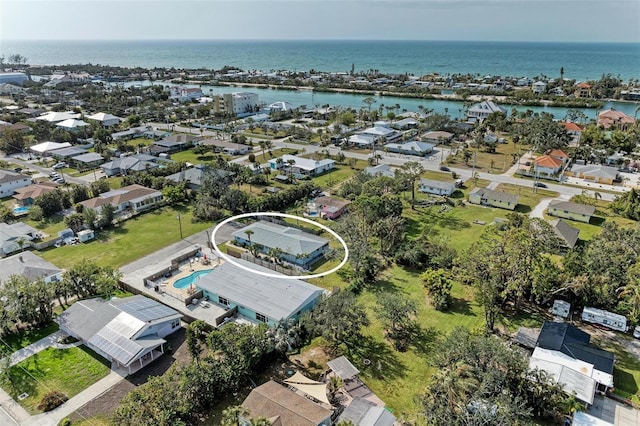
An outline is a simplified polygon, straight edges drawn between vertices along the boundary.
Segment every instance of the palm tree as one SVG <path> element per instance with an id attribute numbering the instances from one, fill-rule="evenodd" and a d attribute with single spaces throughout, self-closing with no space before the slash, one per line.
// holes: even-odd
<path id="1" fill-rule="evenodd" d="M 241 419 L 249 415 L 249 410 L 241 406 L 237 405 L 238 406 L 232 406 L 224 410 L 222 414 L 222 419 L 221 426 L 242 426 Z"/>
<path id="2" fill-rule="evenodd" d="M 292 171 L 293 167 L 296 163 L 297 162 L 293 159 L 290 159 L 285 162 L 288 164 L 289 168 L 289 176 L 291 180 Z"/>
<path id="3" fill-rule="evenodd" d="M 246 230 L 244 231 L 247 236 L 247 237 L 249 244 L 250 248 L 252 246 L 251 237 L 254 233 L 254 231 L 250 230 Z"/>

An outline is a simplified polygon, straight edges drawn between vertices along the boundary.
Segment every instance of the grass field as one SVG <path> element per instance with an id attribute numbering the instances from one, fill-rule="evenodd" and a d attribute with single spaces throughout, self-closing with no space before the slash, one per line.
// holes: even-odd
<path id="1" fill-rule="evenodd" d="M 479 171 L 500 174 L 510 168 L 514 163 L 514 154 L 521 155 L 528 151 L 528 147 L 521 145 L 515 146 L 514 143 L 510 143 L 496 144 L 496 153 L 490 153 L 472 148 L 468 150 L 475 155 L 475 169 Z M 449 156 L 445 161 L 445 165 L 463 168 L 472 169 L 474 164 L 474 159 L 473 157 L 466 163 L 461 149 L 456 156 Z"/>
<path id="2" fill-rule="evenodd" d="M 167 206 L 132 218 L 113 228 L 96 233 L 96 239 L 87 243 L 48 249 L 38 253 L 44 258 L 59 267 L 65 269 L 72 266 L 81 259 L 87 259 L 95 261 L 98 265 L 117 267 L 124 265 L 176 242 L 180 240 L 180 231 L 177 214 L 181 214 L 182 233 L 185 238 L 210 227 L 211 223 L 191 223 L 193 215 L 191 207 L 171 207 Z"/>
<path id="3" fill-rule="evenodd" d="M 601 348 L 615 353 L 616 360 L 613 373 L 615 386 L 614 392 L 622 397 L 630 399 L 637 404 L 640 404 L 640 360 L 628 352 L 620 345 L 609 341 L 597 340 L 595 343 Z"/>
<path id="4" fill-rule="evenodd" d="M 534 188 L 512 184 L 501 183 L 496 188 L 496 190 L 512 194 L 519 194 L 518 206 L 516 207 L 516 211 L 520 213 L 528 213 L 544 198 L 555 198 L 559 196 L 559 193 L 554 191 L 538 188 L 537 187 L 534 193 Z"/>
<path id="5" fill-rule="evenodd" d="M 3 378 L 2 387 L 31 414 L 35 414 L 41 412 L 36 408 L 44 395 L 53 390 L 61 391 L 69 398 L 74 396 L 108 374 L 110 370 L 110 365 L 90 349 L 81 346 L 68 349 L 49 348 L 32 356 L 18 364 L 10 368 L 9 374 L 12 378 L 10 383 L 7 378 Z M 27 392 L 28 397 L 19 402 L 17 396 Z"/>
<path id="6" fill-rule="evenodd" d="M 54 322 L 50 322 L 50 323 L 39 328 L 25 330 L 2 337 L 2 343 L 8 346 L 12 352 L 14 352 L 27 346 L 55 332 L 59 329 L 58 324 Z"/>

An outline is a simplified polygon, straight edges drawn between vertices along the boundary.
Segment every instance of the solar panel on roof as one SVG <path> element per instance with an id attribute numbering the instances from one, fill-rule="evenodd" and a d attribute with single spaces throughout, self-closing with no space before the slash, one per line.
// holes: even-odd
<path id="1" fill-rule="evenodd" d="M 173 309 L 147 298 L 137 298 L 135 299 L 118 304 L 118 308 L 124 312 L 125 312 L 140 320 L 147 322 L 165 318 L 179 313 Z"/>
<path id="2" fill-rule="evenodd" d="M 112 330 L 104 328 L 89 340 L 89 342 L 114 359 L 122 364 L 126 365 L 142 350 L 141 346 Z"/>

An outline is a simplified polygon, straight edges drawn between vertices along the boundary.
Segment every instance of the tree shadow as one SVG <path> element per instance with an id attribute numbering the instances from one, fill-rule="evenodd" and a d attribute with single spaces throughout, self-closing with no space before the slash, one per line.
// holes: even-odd
<path id="1" fill-rule="evenodd" d="M 418 323 L 414 323 L 409 331 L 410 332 L 409 343 L 418 353 L 425 354 L 431 352 L 433 349 L 433 345 L 437 342 L 440 332 L 432 327 L 422 328 Z"/>
<path id="2" fill-rule="evenodd" d="M 603 224 L 606 220 L 606 218 L 597 216 L 592 216 L 589 222 L 589 224 L 597 226 L 602 226 Z"/>
<path id="3" fill-rule="evenodd" d="M 380 279 L 371 284 L 366 288 L 372 293 L 378 295 L 382 293 L 389 293 L 398 291 L 401 289 L 397 285 L 390 281 L 386 279 Z"/>
<path id="4" fill-rule="evenodd" d="M 526 214 L 531 212 L 532 210 L 530 206 L 528 205 L 518 204 L 515 209 L 514 211 L 520 213 Z"/>
<path id="5" fill-rule="evenodd" d="M 356 343 L 348 347 L 347 355 L 363 374 L 380 379 L 393 379 L 405 377 L 407 372 L 407 368 L 397 357 L 393 350 L 384 342 L 377 341 L 372 336 L 362 336 Z"/>
<path id="6" fill-rule="evenodd" d="M 472 312 L 470 303 L 468 300 L 460 298 L 452 298 L 452 302 L 450 308 L 444 313 L 451 314 L 462 314 L 468 316 L 476 315 Z"/>
<path id="7" fill-rule="evenodd" d="M 468 228 L 471 226 L 468 222 L 459 218 L 446 214 L 439 214 L 435 216 L 436 223 L 441 227 L 452 230 L 460 230 Z"/>

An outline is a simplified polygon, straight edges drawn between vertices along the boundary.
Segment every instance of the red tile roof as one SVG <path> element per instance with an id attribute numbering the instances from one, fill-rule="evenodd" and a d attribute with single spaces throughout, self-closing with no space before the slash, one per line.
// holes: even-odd
<path id="1" fill-rule="evenodd" d="M 635 123 L 634 118 L 622 112 L 611 109 L 600 112 L 598 116 L 598 125 L 601 125 L 606 128 L 616 124 L 631 124 Z"/>
<path id="2" fill-rule="evenodd" d="M 572 122 L 563 122 L 561 123 L 560 123 L 566 130 L 571 131 L 581 132 L 582 130 L 582 128 L 576 124 Z"/>
<path id="3" fill-rule="evenodd" d="M 563 151 L 559 149 L 552 149 L 548 154 L 549 156 L 563 158 L 569 158 L 568 154 L 567 154 Z"/>
<path id="4" fill-rule="evenodd" d="M 558 168 L 562 166 L 562 161 L 548 155 L 544 155 L 539 157 L 535 159 L 535 165 L 540 167 L 555 168 L 553 169 Z"/>

